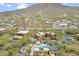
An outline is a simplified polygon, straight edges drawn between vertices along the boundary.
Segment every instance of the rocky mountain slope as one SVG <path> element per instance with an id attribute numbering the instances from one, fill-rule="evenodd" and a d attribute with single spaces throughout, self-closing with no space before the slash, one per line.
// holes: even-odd
<path id="1" fill-rule="evenodd" d="M 17 27 L 33 28 L 51 28 L 52 27 L 52 23 L 57 20 L 68 20 L 74 22 L 74 19 L 77 23 L 78 22 L 79 14 L 78 10 L 79 12 L 79 7 L 73 7 L 65 6 L 61 4 L 57 3 L 41 3 L 37 4 L 34 4 L 31 6 L 27 8 L 14 11 L 1 12 L 0 15 L 0 22 L 10 24 L 8 23 L 13 24 L 15 23 Z"/>

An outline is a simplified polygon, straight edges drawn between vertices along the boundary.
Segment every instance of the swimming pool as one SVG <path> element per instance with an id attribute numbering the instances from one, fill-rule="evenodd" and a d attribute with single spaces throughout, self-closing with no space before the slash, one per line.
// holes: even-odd
<path id="1" fill-rule="evenodd" d="M 49 48 L 49 46 L 47 45 L 40 45 L 35 47 L 36 48 L 42 48 L 40 49 L 45 48 Z"/>

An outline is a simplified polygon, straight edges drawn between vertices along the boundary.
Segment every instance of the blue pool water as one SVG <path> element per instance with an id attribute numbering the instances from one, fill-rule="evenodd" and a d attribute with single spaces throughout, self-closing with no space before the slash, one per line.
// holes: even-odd
<path id="1" fill-rule="evenodd" d="M 40 46 L 36 46 L 36 48 L 50 48 L 46 45 L 38 45 Z"/>

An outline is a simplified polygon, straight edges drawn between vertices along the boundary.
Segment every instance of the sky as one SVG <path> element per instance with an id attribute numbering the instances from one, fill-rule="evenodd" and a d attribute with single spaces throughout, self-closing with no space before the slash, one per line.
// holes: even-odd
<path id="1" fill-rule="evenodd" d="M 0 3 L 0 12 L 9 11 L 13 11 L 14 10 L 26 8 L 32 5 L 31 3 Z"/>
<path id="2" fill-rule="evenodd" d="M 9 11 L 14 11 L 14 10 L 26 8 L 33 5 L 32 3 L 0 3 L 0 12 Z M 71 6 L 75 6 L 79 7 L 79 3 L 64 3 L 64 5 Z"/>
<path id="3" fill-rule="evenodd" d="M 79 3 L 64 3 L 64 5 L 70 6 L 74 6 L 79 7 Z"/>

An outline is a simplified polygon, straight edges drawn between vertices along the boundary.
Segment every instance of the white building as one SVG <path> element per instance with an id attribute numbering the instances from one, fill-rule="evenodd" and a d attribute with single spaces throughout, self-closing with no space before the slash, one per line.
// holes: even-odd
<path id="1" fill-rule="evenodd" d="M 56 29 L 60 29 L 65 28 L 69 25 L 68 24 L 64 22 L 56 21 L 57 22 L 53 23 L 53 28 Z"/>

